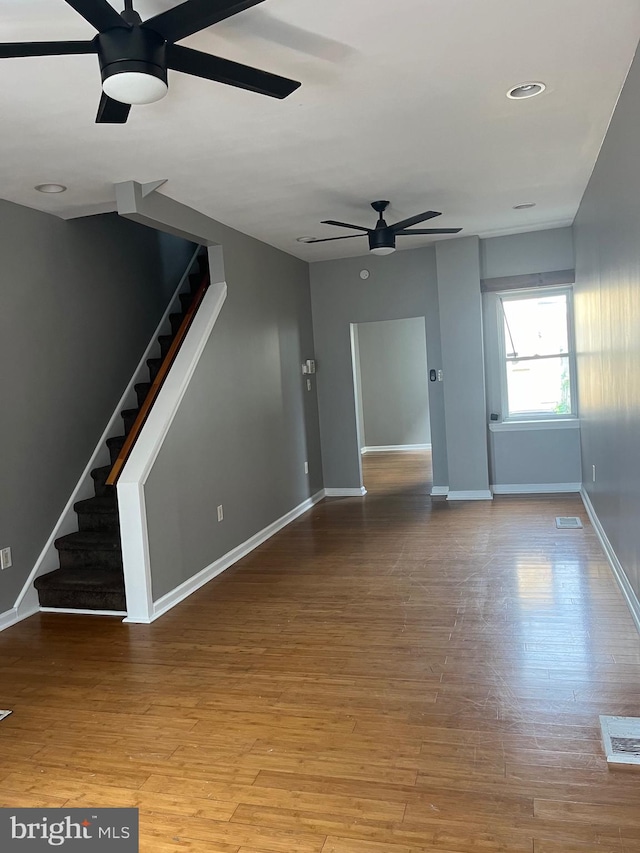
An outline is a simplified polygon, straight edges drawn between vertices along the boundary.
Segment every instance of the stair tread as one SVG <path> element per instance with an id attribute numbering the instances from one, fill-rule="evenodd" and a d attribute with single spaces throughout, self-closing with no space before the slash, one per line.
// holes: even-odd
<path id="1" fill-rule="evenodd" d="M 139 411 L 139 407 L 135 407 L 137 408 L 133 408 L 122 410 L 121 411 L 121 416 L 124 417 L 137 416 L 137 415 Z"/>
<path id="2" fill-rule="evenodd" d="M 103 477 L 106 478 L 109 474 L 111 470 L 112 466 L 109 465 L 96 468 L 91 471 L 91 476 L 95 479 L 99 479 Z"/>
<path id="3" fill-rule="evenodd" d="M 58 550 L 87 550 L 110 551 L 120 551 L 121 548 L 119 538 L 111 533 L 107 532 L 81 531 L 68 534 L 56 540 L 54 544 Z"/>
<path id="4" fill-rule="evenodd" d="M 74 504 L 74 512 L 79 513 L 87 512 L 94 513 L 117 513 L 117 504 L 115 499 L 115 495 L 108 495 L 106 496 L 97 496 L 84 500 L 78 502 Z"/>
<path id="5" fill-rule="evenodd" d="M 124 443 L 125 439 L 125 435 L 116 436 L 106 439 L 106 443 L 108 447 L 121 447 Z"/>
<path id="6" fill-rule="evenodd" d="M 82 590 L 113 592 L 124 592 L 124 577 L 121 571 L 110 570 L 98 567 L 93 567 L 87 570 L 69 569 L 59 569 L 37 578 L 34 583 L 37 589 Z"/>

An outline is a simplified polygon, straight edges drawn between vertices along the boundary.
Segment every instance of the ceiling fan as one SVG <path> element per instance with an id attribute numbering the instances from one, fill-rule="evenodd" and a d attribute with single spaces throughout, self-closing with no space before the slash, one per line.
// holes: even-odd
<path id="1" fill-rule="evenodd" d="M 416 229 L 408 230 L 414 225 L 442 215 L 440 212 L 430 211 L 415 215 L 388 226 L 382 215 L 391 202 L 384 200 L 371 202 L 372 208 L 380 215 L 374 229 L 333 220 L 326 220 L 321 223 L 346 228 L 353 229 L 364 233 L 330 238 L 312 238 L 302 239 L 307 243 L 315 243 L 346 239 L 368 235 L 369 249 L 373 254 L 384 255 L 393 253 L 396 249 L 396 236 L 454 234 L 461 232 L 462 228 L 426 229 Z"/>
<path id="2" fill-rule="evenodd" d="M 119 124 L 126 123 L 132 104 L 152 103 L 164 97 L 168 91 L 167 68 L 280 99 L 286 98 L 302 84 L 295 81 L 222 58 L 177 45 L 177 41 L 258 4 L 265 0 L 188 0 L 143 22 L 139 14 L 133 8 L 132 0 L 124 0 L 125 8 L 120 14 L 105 0 L 64 0 L 99 31 L 92 41 L 33 42 L 0 44 L 0 58 L 61 55 L 97 54 L 101 71 L 103 92 L 95 122 Z"/>

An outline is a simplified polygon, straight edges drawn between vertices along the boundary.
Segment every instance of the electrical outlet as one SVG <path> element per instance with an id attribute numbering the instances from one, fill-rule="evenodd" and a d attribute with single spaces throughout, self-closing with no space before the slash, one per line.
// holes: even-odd
<path id="1" fill-rule="evenodd" d="M 308 461 L 305 461 L 304 466 L 304 473 L 307 474 L 309 473 L 309 465 Z"/>
<path id="2" fill-rule="evenodd" d="M 596 466 L 594 463 L 592 466 L 592 480 L 595 484 L 596 480 Z"/>
<path id="3" fill-rule="evenodd" d="M 0 550 L 0 569 L 5 570 L 12 566 L 11 548 L 8 547 Z"/>
<path id="4" fill-rule="evenodd" d="M 218 522 L 219 522 L 223 521 L 224 517 L 223 505 L 219 505 L 217 508 L 217 518 Z"/>

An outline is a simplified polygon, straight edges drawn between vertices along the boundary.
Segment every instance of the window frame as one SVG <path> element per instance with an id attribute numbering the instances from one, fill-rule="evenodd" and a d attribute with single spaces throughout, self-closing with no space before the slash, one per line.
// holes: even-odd
<path id="1" fill-rule="evenodd" d="M 501 401 L 501 422 L 507 424 L 544 421 L 553 422 L 569 420 L 574 421 L 579 419 L 577 394 L 573 299 L 573 284 L 565 284 L 540 287 L 509 290 L 496 292 L 499 374 L 499 389 Z M 506 339 L 505 332 L 505 317 L 503 309 L 503 302 L 527 299 L 536 299 L 549 295 L 562 295 L 566 295 L 567 303 L 567 334 L 571 411 L 567 413 L 558 413 L 536 410 L 510 415 L 509 410 Z M 527 360 L 534 361 L 560 357 L 554 356 L 527 357 Z"/>

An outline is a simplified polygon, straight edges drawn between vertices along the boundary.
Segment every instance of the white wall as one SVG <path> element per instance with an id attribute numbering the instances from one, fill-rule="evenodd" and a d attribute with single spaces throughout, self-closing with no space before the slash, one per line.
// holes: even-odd
<path id="1" fill-rule="evenodd" d="M 431 444 L 429 417 L 425 321 L 423 317 L 358 324 L 359 361 L 364 445 L 368 447 L 418 445 Z"/>

